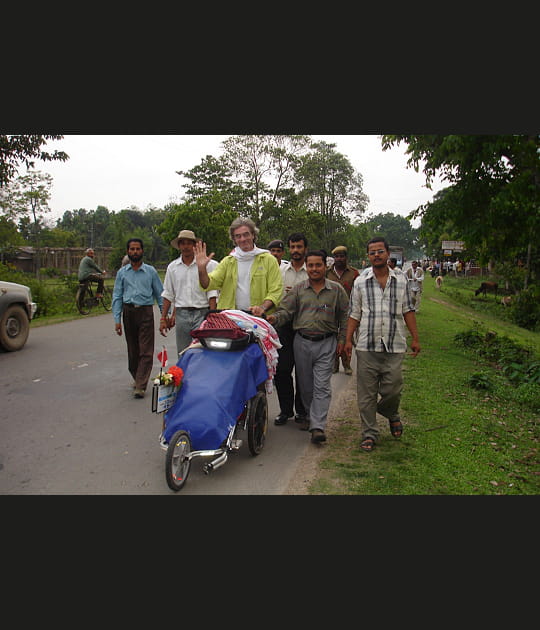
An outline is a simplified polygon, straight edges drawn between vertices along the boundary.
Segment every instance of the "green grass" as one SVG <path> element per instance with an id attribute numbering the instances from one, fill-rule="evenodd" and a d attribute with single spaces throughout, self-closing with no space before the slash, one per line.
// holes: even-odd
<path id="1" fill-rule="evenodd" d="M 94 307 L 88 315 L 81 315 L 78 310 L 75 303 L 75 295 L 79 284 L 74 282 L 72 288 L 63 304 L 58 307 L 58 311 L 51 315 L 43 315 L 38 312 L 37 316 L 31 321 L 31 327 L 35 328 L 52 324 L 65 322 L 73 320 L 101 315 L 108 313 L 101 305 Z M 57 278 L 45 278 L 41 281 L 50 290 L 57 291 L 63 283 Z M 112 290 L 114 286 L 114 278 L 107 278 L 104 284 Z M 165 270 L 157 270 L 162 282 L 164 282 Z"/>
<path id="2" fill-rule="evenodd" d="M 415 495 L 442 495 L 539 494 L 538 457 L 539 424 L 538 407 L 519 400 L 516 387 L 509 384 L 488 392 L 471 388 L 468 380 L 480 370 L 502 379 L 494 366 L 479 364 L 474 355 L 454 342 L 456 334 L 472 328 L 474 321 L 539 353 L 540 335 L 518 327 L 498 318 L 494 309 L 484 314 L 480 307 L 469 308 L 453 300 L 445 290 L 437 291 L 430 277 L 426 277 L 422 306 L 417 318 L 422 349 L 417 358 L 407 357 L 404 363 L 405 384 L 401 404 L 401 414 L 404 425 L 404 436 L 398 441 L 391 436 L 386 421 L 381 421 L 381 437 L 373 452 L 367 453 L 360 449 L 360 425 L 354 389 L 342 413 L 328 428 L 328 438 L 317 476 L 309 488 L 310 494 Z"/>

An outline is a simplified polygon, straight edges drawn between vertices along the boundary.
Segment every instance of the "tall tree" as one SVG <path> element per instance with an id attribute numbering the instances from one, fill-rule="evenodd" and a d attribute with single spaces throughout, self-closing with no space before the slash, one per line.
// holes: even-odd
<path id="1" fill-rule="evenodd" d="M 49 161 L 54 160 L 65 161 L 70 158 L 65 152 L 56 150 L 52 153 L 42 150 L 42 146 L 49 140 L 59 140 L 64 137 L 61 135 L 0 135 L 0 188 L 8 184 L 16 175 L 21 163 L 25 164 L 27 168 L 34 168 L 34 160 L 39 159 L 43 161 Z"/>
<path id="2" fill-rule="evenodd" d="M 28 171 L 26 175 L 20 176 L 6 186 L 8 211 L 11 216 L 18 216 L 29 229 L 32 244 L 36 249 L 36 274 L 39 278 L 40 268 L 40 233 L 44 218 L 44 214 L 50 212 L 48 204 L 50 197 L 50 189 L 52 185 L 52 178 L 49 174 L 36 171 Z"/>
<path id="3" fill-rule="evenodd" d="M 301 164 L 296 173 L 296 180 L 301 188 L 299 195 L 300 203 L 322 215 L 324 222 L 324 232 L 322 236 L 323 247 L 327 250 L 337 244 L 336 240 L 350 222 L 348 214 L 350 210 L 349 202 L 355 192 L 357 202 L 360 203 L 361 185 L 362 181 L 348 159 L 343 155 L 335 151 L 336 145 L 323 142 L 311 144 L 311 152 L 302 157 Z M 361 210 L 357 205 L 356 210 Z"/>
<path id="4" fill-rule="evenodd" d="M 224 148 L 224 163 L 240 184 L 250 193 L 251 202 L 245 213 L 259 226 L 269 217 L 276 212 L 281 191 L 293 185 L 295 172 L 300 162 L 301 157 L 310 147 L 310 136 L 294 135 L 269 135 L 246 135 L 232 136 L 222 143 Z"/>

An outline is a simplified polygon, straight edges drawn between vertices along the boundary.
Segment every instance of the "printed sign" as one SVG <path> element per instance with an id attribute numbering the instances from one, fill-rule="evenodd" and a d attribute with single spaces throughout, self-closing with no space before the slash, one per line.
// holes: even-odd
<path id="1" fill-rule="evenodd" d="M 177 395 L 177 389 L 172 385 L 154 385 L 152 392 L 152 412 L 161 413 L 168 410 L 174 403 Z"/>

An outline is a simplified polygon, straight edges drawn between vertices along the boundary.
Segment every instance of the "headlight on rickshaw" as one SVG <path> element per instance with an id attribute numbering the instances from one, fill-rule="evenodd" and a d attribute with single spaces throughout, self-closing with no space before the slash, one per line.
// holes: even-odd
<path id="1" fill-rule="evenodd" d="M 217 338 L 208 337 L 206 338 L 201 338 L 201 343 L 206 347 L 213 350 L 217 350 L 226 351 L 230 349 L 233 339 Z"/>

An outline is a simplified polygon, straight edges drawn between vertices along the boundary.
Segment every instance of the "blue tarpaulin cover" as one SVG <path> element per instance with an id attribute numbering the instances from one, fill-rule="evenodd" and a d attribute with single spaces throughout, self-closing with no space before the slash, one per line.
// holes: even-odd
<path id="1" fill-rule="evenodd" d="M 176 431 L 183 429 L 189 433 L 193 450 L 213 450 L 219 448 L 244 408 L 245 403 L 257 393 L 257 386 L 268 379 L 268 370 L 264 354 L 257 343 L 252 343 L 242 350 L 232 351 L 216 351 L 203 348 L 191 348 L 179 357 L 177 364 L 184 372 L 182 384 L 174 404 L 165 414 L 165 427 L 163 434 L 166 441 L 170 440 Z"/>

